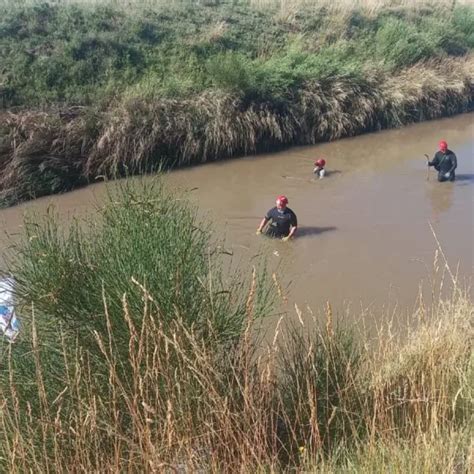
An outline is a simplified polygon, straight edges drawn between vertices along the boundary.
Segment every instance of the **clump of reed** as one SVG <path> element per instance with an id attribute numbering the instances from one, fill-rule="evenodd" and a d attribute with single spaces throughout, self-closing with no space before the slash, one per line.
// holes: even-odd
<path id="1" fill-rule="evenodd" d="M 0 117 L 0 129 L 6 130 L 6 135 L 0 145 L 0 202 L 13 203 L 45 194 L 64 192 L 86 183 L 87 179 L 83 172 L 88 150 L 94 139 L 94 127 L 89 127 L 87 114 L 75 107 L 68 110 L 56 113 L 52 112 L 32 111 L 18 114 L 6 113 Z"/>
<path id="2" fill-rule="evenodd" d="M 473 302 L 454 284 L 453 297 L 429 309 L 422 305 L 414 316 L 407 338 L 391 334 L 389 325 L 380 325 L 375 338 L 353 327 L 343 326 L 329 304 L 317 315 L 282 316 L 271 335 L 262 330 L 262 318 L 271 314 L 274 295 L 263 273 L 255 269 L 245 285 L 219 272 L 218 251 L 182 197 L 169 195 L 158 185 L 138 190 L 127 187 L 112 195 L 95 226 L 72 227 L 68 233 L 59 232 L 52 217 L 45 222 L 27 223 L 27 237 L 14 251 L 9 267 L 18 283 L 16 296 L 23 305 L 24 331 L 15 345 L 1 345 L 0 386 L 0 467 L 7 472 L 43 471 L 54 465 L 58 470 L 168 472 L 184 471 L 229 472 L 259 470 L 277 471 L 294 468 L 332 472 L 361 469 L 371 471 L 401 470 L 406 467 L 443 471 L 452 467 L 466 473 L 469 465 L 469 425 L 472 421 L 473 331 Z M 438 448 L 446 457 L 427 457 Z"/>

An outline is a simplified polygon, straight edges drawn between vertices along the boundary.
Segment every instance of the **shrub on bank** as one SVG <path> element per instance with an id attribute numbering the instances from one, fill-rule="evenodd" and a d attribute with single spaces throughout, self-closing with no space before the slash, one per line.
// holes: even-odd
<path id="1" fill-rule="evenodd" d="M 44 220 L 39 221 L 33 216 L 26 219 L 24 242 L 15 247 L 11 262 L 16 279 L 17 290 L 25 300 L 36 301 L 35 310 L 62 324 L 66 330 L 72 331 L 80 341 L 83 333 L 88 340 L 92 331 L 106 331 L 103 307 L 106 303 L 108 316 L 113 320 L 122 320 L 124 294 L 131 314 L 138 315 L 143 308 L 143 286 L 153 297 L 150 302 L 160 314 L 160 324 L 165 326 L 177 318 L 198 333 L 216 332 L 223 343 L 239 337 L 245 319 L 245 300 L 237 298 L 239 285 L 243 285 L 237 276 L 224 279 L 220 269 L 219 250 L 211 248 L 210 232 L 206 225 L 197 221 L 196 212 L 181 196 L 166 192 L 159 182 L 141 185 L 121 182 L 110 193 L 106 204 L 97 209 L 98 215 L 81 222 L 73 222 L 67 231 L 61 229 L 58 217 L 51 211 Z M 259 288 L 256 318 L 266 309 L 268 301 Z"/>

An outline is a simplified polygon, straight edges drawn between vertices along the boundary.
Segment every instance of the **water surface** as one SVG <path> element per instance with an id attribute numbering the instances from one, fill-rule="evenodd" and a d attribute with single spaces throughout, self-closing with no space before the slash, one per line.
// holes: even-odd
<path id="1" fill-rule="evenodd" d="M 415 304 L 420 283 L 428 296 L 430 292 L 433 259 L 438 245 L 432 233 L 431 224 L 453 271 L 465 285 L 474 271 L 474 138 L 473 113 L 455 117 L 313 146 L 292 148 L 282 152 L 225 161 L 174 171 L 164 178 L 174 188 L 193 190 L 189 195 L 199 206 L 202 212 L 213 219 L 216 238 L 225 239 L 225 247 L 234 253 L 234 261 L 253 262 L 252 257 L 260 253 L 266 256 L 272 269 L 277 267 L 283 284 L 289 286 L 291 302 L 318 308 L 328 300 L 338 309 L 349 303 L 362 308 L 381 308 L 390 305 L 409 309 Z M 21 233 L 22 212 L 44 213 L 52 202 L 63 218 L 83 215 L 104 198 L 104 184 L 98 184 L 71 193 L 42 199 L 0 211 L 0 228 L 12 235 Z M 299 220 L 298 238 L 288 243 L 270 240 L 254 235 L 259 222 L 279 194 L 286 194 Z M 437 183 L 434 169 L 427 173 L 425 153 L 433 155 L 440 139 L 445 139 L 458 158 L 457 181 L 453 183 Z M 313 179 L 312 164 L 318 156 L 326 159 L 329 176 L 321 180 Z M 0 247 L 5 249 L 7 242 L 2 231 Z"/>

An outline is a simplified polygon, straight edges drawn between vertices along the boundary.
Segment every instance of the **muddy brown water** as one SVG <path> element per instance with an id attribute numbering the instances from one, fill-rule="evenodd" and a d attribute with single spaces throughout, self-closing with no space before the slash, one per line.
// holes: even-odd
<path id="1" fill-rule="evenodd" d="M 356 307 L 357 311 L 393 307 L 409 309 L 415 305 L 420 285 L 428 299 L 431 292 L 434 254 L 438 246 L 430 228 L 431 224 L 453 271 L 463 286 L 469 286 L 474 267 L 474 113 L 418 124 L 397 130 L 385 131 L 313 146 L 292 148 L 281 152 L 230 160 L 174 171 L 164 178 L 174 188 L 193 190 L 189 194 L 204 213 L 213 220 L 216 235 L 234 255 L 233 261 L 249 267 L 261 255 L 266 256 L 271 269 L 277 269 L 282 283 L 289 291 L 290 305 L 295 302 L 301 307 L 320 308 L 327 300 L 336 308 Z M 7 248 L 6 232 L 15 238 L 20 232 L 23 212 L 44 213 L 51 203 L 65 220 L 93 211 L 94 205 L 104 199 L 106 185 L 98 184 L 67 194 L 45 198 L 0 211 L 0 250 Z M 255 231 L 262 217 L 274 203 L 277 194 L 286 194 L 299 220 L 298 236 L 293 242 L 285 243 L 256 236 Z M 424 153 L 433 154 L 440 139 L 445 139 L 458 158 L 457 181 L 453 183 L 438 183 L 433 168 L 428 175 Z M 321 180 L 313 179 L 312 163 L 319 156 L 326 157 L 329 176 Z"/>

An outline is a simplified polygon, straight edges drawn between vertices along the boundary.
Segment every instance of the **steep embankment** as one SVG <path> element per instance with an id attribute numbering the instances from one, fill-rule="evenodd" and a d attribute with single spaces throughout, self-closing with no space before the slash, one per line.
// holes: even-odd
<path id="1" fill-rule="evenodd" d="M 7 204 L 45 194 L 67 190 L 94 180 L 99 176 L 142 172 L 168 165 L 185 165 L 294 144 L 308 144 L 472 110 L 473 103 L 474 59 L 469 55 L 474 45 L 474 8 L 467 6 L 427 6 L 421 2 L 412 7 L 341 11 L 316 5 L 296 8 L 284 15 L 275 9 L 260 10 L 242 5 L 155 7 L 146 11 L 135 8 L 126 12 L 121 7 L 64 5 L 19 7 L 7 6 L 0 19 L 0 44 L 3 60 L 0 76 L 0 103 L 4 109 L 0 116 L 0 202 Z"/>

